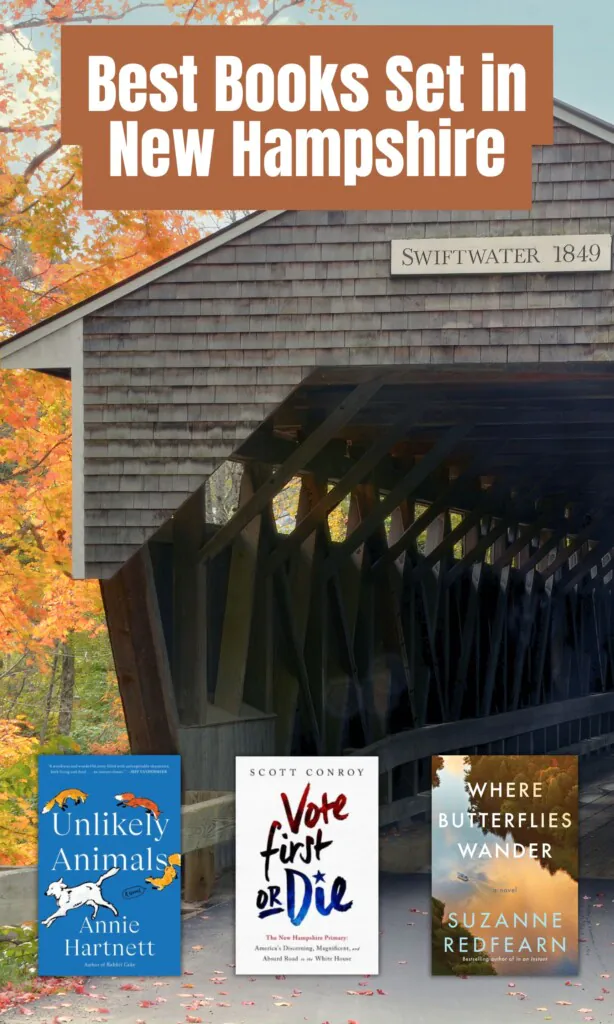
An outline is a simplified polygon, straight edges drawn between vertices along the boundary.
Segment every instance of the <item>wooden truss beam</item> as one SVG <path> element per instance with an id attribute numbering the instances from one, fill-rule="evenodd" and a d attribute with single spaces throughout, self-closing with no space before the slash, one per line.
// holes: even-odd
<path id="1" fill-rule="evenodd" d="M 418 403 L 410 412 L 406 410 L 358 459 L 331 490 L 326 493 L 322 497 L 297 524 L 292 533 L 281 539 L 277 548 L 271 557 L 269 568 L 272 572 L 299 546 L 316 527 L 324 521 L 328 513 L 337 506 L 356 485 L 362 482 L 381 459 L 405 434 L 408 427 L 413 423 L 419 422 L 421 408 Z"/>
<path id="2" fill-rule="evenodd" d="M 300 472 L 339 430 L 343 428 L 383 385 L 386 376 L 382 375 L 355 388 L 323 422 L 319 424 L 270 477 L 218 532 L 201 550 L 200 557 L 204 560 L 212 558 L 231 542 L 271 501 L 290 479 Z"/>
<path id="3" fill-rule="evenodd" d="M 206 515 L 204 485 L 177 511 L 173 518 L 173 614 L 172 673 L 181 725 L 202 725 L 206 723 L 207 700 L 207 652 L 206 566 L 199 564 L 198 552 L 204 540 Z"/>
<path id="4" fill-rule="evenodd" d="M 460 424 L 445 433 L 422 459 L 405 474 L 395 486 L 360 523 L 340 546 L 339 551 L 340 558 L 348 555 L 363 543 L 401 502 L 409 497 L 420 485 L 445 459 L 457 446 L 460 441 L 470 433 L 472 427 L 468 424 Z"/>
<path id="5" fill-rule="evenodd" d="M 545 581 L 567 563 L 573 554 L 580 550 L 583 545 L 591 539 L 595 539 L 596 528 L 598 528 L 598 519 L 601 518 L 596 516 L 590 524 L 585 527 L 574 537 L 569 545 L 563 548 L 541 573 L 542 579 Z"/>
<path id="6" fill-rule="evenodd" d="M 244 699 L 244 691 L 254 607 L 254 598 L 258 555 L 262 526 L 262 515 L 249 520 L 235 540 L 232 547 L 223 621 L 219 659 L 215 691 L 215 705 L 234 715 L 238 715 Z M 258 486 L 257 467 L 249 467 L 242 476 L 239 499 L 239 511 L 252 500 Z"/>
<path id="7" fill-rule="evenodd" d="M 601 539 L 597 543 L 577 565 L 568 569 L 561 578 L 560 587 L 562 593 L 567 594 L 573 589 L 612 546 L 612 539 L 610 535 L 609 539 Z"/>
<path id="8" fill-rule="evenodd" d="M 178 717 L 166 645 L 164 638 L 149 549 L 145 544 L 111 579 L 101 581 L 101 590 L 131 751 L 140 754 L 169 754 L 178 752 Z"/>

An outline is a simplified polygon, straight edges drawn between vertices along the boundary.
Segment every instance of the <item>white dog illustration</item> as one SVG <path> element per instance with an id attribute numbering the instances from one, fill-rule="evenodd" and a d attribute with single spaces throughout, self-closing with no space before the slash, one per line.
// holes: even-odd
<path id="1" fill-rule="evenodd" d="M 96 918 L 99 907 L 105 907 L 118 917 L 118 912 L 115 906 L 105 900 L 102 895 L 101 886 L 106 879 L 118 873 L 120 868 L 114 867 L 101 875 L 97 882 L 84 882 L 70 889 L 61 879 L 50 883 L 45 894 L 54 898 L 58 905 L 57 910 L 43 921 L 42 925 L 49 927 L 56 918 L 63 917 L 71 910 L 87 905 L 93 907 L 92 919 Z"/>

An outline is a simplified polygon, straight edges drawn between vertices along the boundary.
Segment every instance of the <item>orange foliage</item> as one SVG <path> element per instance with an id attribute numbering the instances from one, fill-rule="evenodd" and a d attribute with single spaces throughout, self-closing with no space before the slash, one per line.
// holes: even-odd
<path id="1" fill-rule="evenodd" d="M 72 630 L 95 631 L 102 623 L 102 609 L 98 584 L 94 581 L 74 582 L 71 577 L 71 427 L 68 383 L 32 372 L 0 370 L 0 392 L 3 398 L 0 437 L 0 629 L 0 650 L 15 653 L 38 650 L 41 656 Z"/>
<path id="2" fill-rule="evenodd" d="M 32 785 L 36 769 L 36 754 L 39 746 L 38 741 L 29 728 L 29 723 L 23 719 L 11 720 L 0 719 L 0 865 L 28 865 L 36 863 L 36 832 L 35 789 Z"/>
<path id="3" fill-rule="evenodd" d="M 270 25 L 279 15 L 314 19 L 355 18 L 350 0 L 151 0 L 0 0 L 0 120 L 9 126 L 0 130 L 0 340 L 142 269 L 198 239 L 203 233 L 205 211 L 83 211 L 81 203 L 82 185 L 81 153 L 77 147 L 61 147 L 57 83 L 54 69 L 61 25 L 121 22 L 128 12 L 141 7 L 167 9 L 169 24 L 204 23 Z M 34 29 L 36 41 L 44 40 L 48 49 L 35 49 L 31 41 Z"/>
<path id="4" fill-rule="evenodd" d="M 124 717 L 123 707 L 114 681 L 110 680 L 103 702 L 107 706 L 110 720 L 116 727 L 117 732 L 115 739 L 102 743 L 91 743 L 90 748 L 90 754 L 129 754 L 129 746 Z"/>

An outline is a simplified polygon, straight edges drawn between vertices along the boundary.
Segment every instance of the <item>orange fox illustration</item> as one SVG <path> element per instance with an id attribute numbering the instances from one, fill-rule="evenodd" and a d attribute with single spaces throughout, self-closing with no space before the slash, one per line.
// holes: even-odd
<path id="1" fill-rule="evenodd" d="M 157 819 L 160 817 L 161 811 L 155 802 L 146 798 L 137 797 L 131 793 L 117 794 L 115 798 L 118 802 L 118 806 L 138 808 L 143 808 Z"/>
<path id="2" fill-rule="evenodd" d="M 48 813 L 56 805 L 65 812 L 66 804 L 69 799 L 72 799 L 75 805 L 86 802 L 87 794 L 77 789 L 67 789 L 60 792 L 47 803 L 45 805 L 42 811 L 43 814 Z"/>
<path id="3" fill-rule="evenodd" d="M 168 857 L 168 863 L 162 876 L 158 877 L 148 877 L 144 880 L 153 886 L 157 891 L 161 891 L 173 882 L 177 876 L 177 872 L 174 866 L 180 866 L 181 860 L 180 854 L 173 854 Z"/>

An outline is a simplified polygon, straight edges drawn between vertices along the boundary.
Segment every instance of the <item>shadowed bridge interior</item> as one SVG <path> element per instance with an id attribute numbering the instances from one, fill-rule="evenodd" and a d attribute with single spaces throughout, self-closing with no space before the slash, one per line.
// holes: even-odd
<path id="1" fill-rule="evenodd" d="M 182 731 L 221 722 L 271 720 L 276 754 L 339 754 L 350 750 L 380 753 L 385 823 L 421 812 L 430 780 L 429 755 L 452 750 L 531 752 L 605 749 L 614 730 L 614 662 L 612 656 L 612 549 L 614 545 L 614 393 L 610 366 L 485 370 L 335 369 L 313 373 L 234 454 L 243 467 L 236 512 L 221 526 L 205 523 L 205 488 L 200 489 L 147 546 Z M 291 513 L 281 527 L 274 504 L 294 487 Z M 337 525 L 332 537 L 329 517 L 337 508 Z"/>

